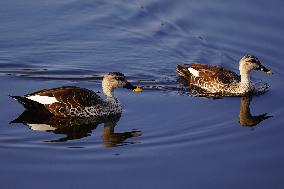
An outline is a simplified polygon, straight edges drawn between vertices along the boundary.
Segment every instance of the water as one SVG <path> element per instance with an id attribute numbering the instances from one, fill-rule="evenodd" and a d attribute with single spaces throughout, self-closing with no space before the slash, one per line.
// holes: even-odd
<path id="1" fill-rule="evenodd" d="M 283 188 L 284 183 L 283 122 L 283 54 L 284 40 L 283 13 L 284 3 L 280 1 L 214 1 L 161 1 L 145 0 L 125 1 L 80 1 L 70 0 L 41 2 L 33 0 L 26 1 L 13 0 L 0 2 L 0 100 L 1 109 L 0 124 L 0 146 L 1 188 L 140 188 Z M 41 89 L 69 85 L 84 87 L 101 92 L 101 76 L 108 71 L 119 71 L 125 73 L 134 84 L 144 86 L 145 90 L 139 94 L 120 89 L 115 93 L 124 106 L 124 110 L 115 127 L 110 129 L 103 123 L 88 128 L 74 130 L 75 137 L 63 131 L 58 132 L 33 130 L 28 126 L 21 123 L 9 124 L 25 110 L 7 95 L 20 95 Z M 177 64 L 200 62 L 222 66 L 238 72 L 237 63 L 239 58 L 248 52 L 260 58 L 263 64 L 274 71 L 274 75 L 270 76 L 257 72 L 252 73 L 254 81 L 263 81 L 272 85 L 266 94 L 249 99 L 237 98 L 210 99 L 187 96 L 187 90 L 179 83 L 175 68 Z"/>

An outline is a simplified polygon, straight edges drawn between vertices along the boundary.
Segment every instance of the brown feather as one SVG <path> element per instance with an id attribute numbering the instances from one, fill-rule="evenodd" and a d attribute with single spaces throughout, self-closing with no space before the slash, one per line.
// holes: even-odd
<path id="1" fill-rule="evenodd" d="M 198 71 L 199 73 L 199 80 L 202 80 L 206 82 L 216 81 L 223 84 L 229 84 L 237 81 L 239 82 L 240 80 L 240 76 L 233 72 L 217 66 L 212 66 L 204 64 L 192 64 L 188 66 Z M 192 75 L 191 75 L 191 77 L 196 77 Z M 194 84 L 193 82 L 192 84 Z"/>
<path id="2" fill-rule="evenodd" d="M 58 102 L 57 102 L 50 104 L 44 104 L 45 108 L 55 115 L 65 117 L 69 112 L 70 108 L 74 108 L 78 109 L 86 107 L 94 106 L 102 104 L 103 102 L 102 98 L 92 91 L 84 88 L 69 86 L 64 86 L 62 87 L 50 89 L 46 89 L 39 91 L 26 95 L 24 96 L 31 96 L 35 95 L 44 96 L 55 97 Z"/>

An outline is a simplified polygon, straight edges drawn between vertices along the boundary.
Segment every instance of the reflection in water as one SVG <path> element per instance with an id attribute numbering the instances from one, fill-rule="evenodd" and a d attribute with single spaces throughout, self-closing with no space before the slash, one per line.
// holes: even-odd
<path id="1" fill-rule="evenodd" d="M 270 116 L 266 113 L 255 116 L 251 115 L 250 110 L 250 103 L 252 99 L 253 95 L 256 96 L 261 95 L 265 93 L 269 87 L 269 85 L 265 83 L 260 82 L 258 83 L 254 83 L 256 90 L 252 92 L 254 93 L 252 94 L 248 94 L 248 96 L 242 96 L 241 99 L 240 105 L 239 122 L 242 126 L 247 127 L 253 127 L 260 123 L 261 122 L 274 116 Z M 186 80 L 182 78 L 179 78 L 179 82 L 184 86 L 186 86 L 188 90 L 180 90 L 180 93 L 189 95 L 190 96 L 199 97 L 203 97 L 213 99 L 220 99 L 224 97 L 217 94 L 207 93 L 203 90 L 197 87 L 191 86 L 188 87 L 188 84 Z M 257 87 L 257 84 L 261 85 Z"/>
<path id="2" fill-rule="evenodd" d="M 106 147 L 112 147 L 130 144 L 134 144 L 138 142 L 126 142 L 127 138 L 137 137 L 141 136 L 141 132 L 135 130 L 127 132 L 115 133 L 114 128 L 119 120 L 121 116 L 121 114 L 114 115 L 105 117 L 75 118 L 65 118 L 47 115 L 40 114 L 26 110 L 16 119 L 9 123 L 22 123 L 28 126 L 33 130 L 40 131 L 52 132 L 56 134 L 62 134 L 66 135 L 65 137 L 49 141 L 52 142 L 64 142 L 69 140 L 80 139 L 91 135 L 92 130 L 96 129 L 99 124 L 104 123 L 104 127 L 102 137 L 101 137 L 104 143 L 103 146 Z"/>
<path id="3" fill-rule="evenodd" d="M 247 127 L 251 127 L 255 126 L 264 120 L 271 118 L 273 116 L 268 116 L 267 113 L 266 113 L 259 115 L 255 116 L 251 115 L 250 110 L 250 103 L 252 99 L 252 97 L 242 97 L 241 99 L 240 106 L 239 121 L 242 126 Z"/>

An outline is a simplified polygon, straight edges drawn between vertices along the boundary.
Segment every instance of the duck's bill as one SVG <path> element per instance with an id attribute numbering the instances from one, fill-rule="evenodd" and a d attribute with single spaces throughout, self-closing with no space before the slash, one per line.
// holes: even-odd
<path id="1" fill-rule="evenodd" d="M 268 69 L 263 66 L 262 66 L 258 69 L 261 71 L 266 73 L 267 74 L 273 74 L 272 70 Z"/>
<path id="2" fill-rule="evenodd" d="M 134 90 L 133 88 L 133 92 L 142 92 L 142 88 L 138 87 L 137 86 Z"/>
<path id="3" fill-rule="evenodd" d="M 134 92 L 142 92 L 142 88 L 138 87 L 132 85 L 131 83 L 127 82 L 124 86 L 123 88 L 125 88 L 133 91 Z"/>

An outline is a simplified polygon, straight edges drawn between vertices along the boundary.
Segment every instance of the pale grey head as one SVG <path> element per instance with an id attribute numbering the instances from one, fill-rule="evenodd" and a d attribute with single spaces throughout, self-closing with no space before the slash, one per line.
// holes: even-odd
<path id="1" fill-rule="evenodd" d="M 142 90 L 141 88 L 133 86 L 133 85 L 128 82 L 124 74 L 123 74 L 119 72 L 112 72 L 105 74 L 103 78 L 102 84 L 102 88 L 105 95 L 109 97 L 113 97 L 114 96 L 113 93 L 114 89 L 121 87 L 129 89 L 134 91 L 135 92 L 141 92 Z"/>
<path id="2" fill-rule="evenodd" d="M 239 69 L 242 76 L 242 73 L 248 73 L 253 70 L 257 70 L 262 71 L 268 74 L 272 74 L 272 70 L 270 70 L 264 67 L 261 63 L 258 58 L 252 55 L 244 55 L 240 60 L 239 65 Z"/>
<path id="3" fill-rule="evenodd" d="M 242 57 L 239 63 L 239 68 L 241 77 L 240 90 L 244 92 L 245 92 L 249 91 L 251 87 L 250 80 L 250 72 L 253 70 L 258 70 L 263 72 L 267 74 L 272 74 L 272 70 L 270 70 L 264 67 L 261 63 L 258 58 L 252 55 L 244 55 L 246 56 Z"/>

